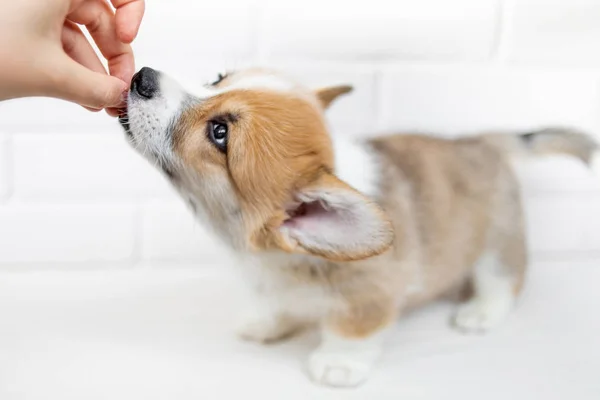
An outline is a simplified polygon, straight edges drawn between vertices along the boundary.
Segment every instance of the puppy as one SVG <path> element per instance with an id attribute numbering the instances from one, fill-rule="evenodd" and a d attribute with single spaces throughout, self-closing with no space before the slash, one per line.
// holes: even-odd
<path id="1" fill-rule="evenodd" d="M 195 215 L 239 255 L 239 270 L 244 272 L 257 297 L 239 331 L 243 338 L 266 343 L 287 337 L 309 322 L 320 324 L 321 343 L 308 359 L 308 372 L 315 382 L 331 386 L 356 386 L 366 379 L 380 354 L 385 333 L 400 314 L 469 284 L 472 296 L 458 308 L 452 322 L 465 332 L 483 332 L 499 324 L 508 316 L 523 285 L 527 264 L 526 243 L 519 187 L 509 165 L 509 157 L 561 153 L 574 156 L 589 164 L 596 161 L 597 144 L 584 134 L 565 129 L 549 129 L 518 135 L 490 134 L 452 140 L 406 134 L 359 141 L 329 135 L 323 113 L 337 97 L 350 91 L 349 85 L 311 90 L 275 72 L 254 69 L 223 75 L 193 96 L 164 74 L 145 67 L 133 78 L 126 111 L 120 119 L 133 147 L 164 172 Z"/>

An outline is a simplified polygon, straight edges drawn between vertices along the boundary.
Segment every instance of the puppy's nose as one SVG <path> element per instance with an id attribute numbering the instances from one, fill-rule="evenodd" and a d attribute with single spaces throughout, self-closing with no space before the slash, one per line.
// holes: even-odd
<path id="1" fill-rule="evenodd" d="M 150 99 L 155 95 L 159 88 L 159 76 L 158 72 L 148 67 L 144 67 L 134 75 L 132 79 L 130 90 L 138 94 L 143 97 Z"/>

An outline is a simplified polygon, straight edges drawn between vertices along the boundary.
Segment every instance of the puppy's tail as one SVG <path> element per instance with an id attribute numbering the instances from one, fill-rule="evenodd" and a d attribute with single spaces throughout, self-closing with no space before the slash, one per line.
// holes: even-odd
<path id="1" fill-rule="evenodd" d="M 579 159 L 587 165 L 600 176 L 600 147 L 597 141 L 587 134 L 573 129 L 555 127 L 557 128 L 547 128 L 515 135 L 507 134 L 488 134 L 482 136 L 483 140 L 492 146 L 504 153 L 513 156 L 521 157 L 540 156 L 558 154 L 568 155 Z"/>

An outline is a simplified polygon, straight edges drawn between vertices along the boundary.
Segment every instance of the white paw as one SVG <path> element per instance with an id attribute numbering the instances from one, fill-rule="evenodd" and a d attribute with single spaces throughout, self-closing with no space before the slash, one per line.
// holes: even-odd
<path id="1" fill-rule="evenodd" d="M 237 327 L 236 332 L 239 337 L 245 340 L 260 342 L 267 342 L 276 340 L 280 336 L 280 332 L 272 321 L 260 320 L 245 320 Z"/>
<path id="2" fill-rule="evenodd" d="M 501 324 L 506 318 L 512 309 L 513 303 L 512 299 L 505 298 L 487 299 L 475 298 L 459 307 L 454 317 L 454 325 L 460 330 L 467 333 L 482 333 L 491 329 Z"/>
<path id="3" fill-rule="evenodd" d="M 320 350 L 316 350 L 310 356 L 308 362 L 308 371 L 312 380 L 321 385 L 336 387 L 354 387 L 364 382 L 369 375 L 378 356 L 378 351 L 366 352 L 331 352 Z"/>
<path id="4" fill-rule="evenodd" d="M 246 318 L 237 327 L 236 332 L 239 337 L 245 340 L 254 341 L 262 343 L 267 343 L 274 342 L 292 334 L 299 328 L 299 325 L 290 319 L 282 317 L 273 317 L 271 318 Z"/>

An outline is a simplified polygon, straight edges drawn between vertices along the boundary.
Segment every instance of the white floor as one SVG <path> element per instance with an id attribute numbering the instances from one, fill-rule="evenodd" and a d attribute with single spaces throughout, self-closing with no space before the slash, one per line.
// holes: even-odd
<path id="1" fill-rule="evenodd" d="M 316 336 L 310 333 L 286 343 L 263 347 L 238 341 L 232 334 L 236 304 L 237 285 L 227 273 L 205 272 L 201 270 L 152 270 L 95 272 L 17 273 L 0 275 L 0 400 L 44 399 L 113 400 L 262 399 L 373 399 L 486 399 L 600 400 L 600 262 L 575 263 L 539 263 L 533 266 L 528 288 L 518 309 L 503 328 L 483 337 L 462 336 L 446 326 L 451 304 L 438 304 L 406 318 L 399 323 L 382 362 L 370 381 L 356 390 L 334 390 L 313 386 L 304 375 L 303 361 L 310 348 L 316 344 Z"/>

